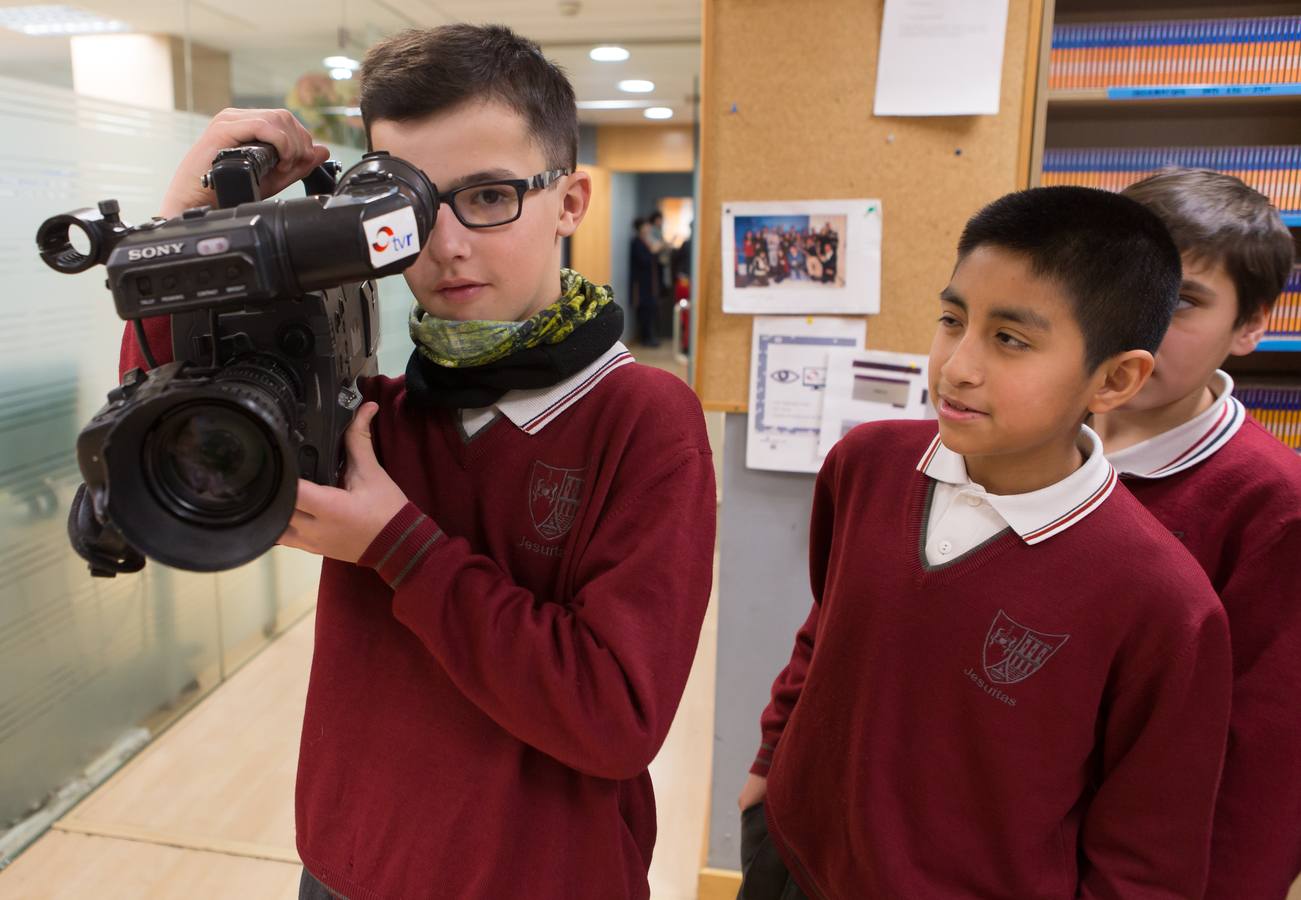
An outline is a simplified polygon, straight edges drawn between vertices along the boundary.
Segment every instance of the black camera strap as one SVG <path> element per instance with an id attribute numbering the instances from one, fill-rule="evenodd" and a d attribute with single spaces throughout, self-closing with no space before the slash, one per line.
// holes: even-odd
<path id="1" fill-rule="evenodd" d="M 432 408 L 479 408 L 493 404 L 509 391 L 550 387 L 579 372 L 598 359 L 619 340 L 623 332 L 623 311 L 616 303 L 609 303 L 589 321 L 576 328 L 571 335 L 559 343 L 523 349 L 493 363 L 467 368 L 448 368 L 430 361 L 417 349 L 413 351 L 406 369 L 407 394 L 415 403 Z"/>

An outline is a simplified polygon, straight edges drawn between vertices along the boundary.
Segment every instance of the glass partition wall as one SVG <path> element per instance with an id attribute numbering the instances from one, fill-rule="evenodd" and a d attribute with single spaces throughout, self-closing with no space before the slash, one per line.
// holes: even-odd
<path id="1" fill-rule="evenodd" d="M 313 606 L 319 560 L 282 547 L 233 572 L 208 575 L 171 570 L 151 561 L 141 574 L 94 580 L 67 543 L 66 513 L 80 478 L 74 454 L 74 438 L 116 383 L 121 328 L 100 267 L 73 277 L 54 273 L 38 259 L 33 235 L 44 218 L 114 197 L 126 222 L 141 222 L 155 214 L 173 169 L 213 113 L 227 106 L 290 106 L 346 166 L 360 158 L 362 141 L 351 71 L 371 34 L 352 39 L 345 23 L 328 39 L 270 52 L 252 23 L 200 3 L 98 3 L 95 10 L 66 7 L 0 7 L 0 337 L 0 864 L 40 830 L 31 826 L 75 798 L 77 784 L 84 788 L 135 750 Z M 410 295 L 399 278 L 381 284 L 383 371 L 401 371 L 410 347 L 404 333 Z"/>

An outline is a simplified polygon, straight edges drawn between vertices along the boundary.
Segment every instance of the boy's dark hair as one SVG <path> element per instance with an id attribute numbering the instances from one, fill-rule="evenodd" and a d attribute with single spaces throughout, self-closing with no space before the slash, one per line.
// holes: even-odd
<path id="1" fill-rule="evenodd" d="M 505 27 L 455 24 L 431 29 L 409 29 L 381 41 L 369 49 L 361 68 L 360 106 L 369 147 L 371 124 L 382 119 L 399 122 L 411 121 L 476 100 L 500 101 L 524 118 L 531 137 L 542 147 L 548 167 L 573 169 L 576 165 L 579 129 L 574 91 L 563 70 L 544 56 L 538 45 Z"/>
<path id="2" fill-rule="evenodd" d="M 1293 267 L 1295 250 L 1292 236 L 1271 201 L 1236 177 L 1209 170 L 1171 168 L 1155 174 L 1125 189 L 1122 194 L 1148 207 L 1164 222 L 1180 251 L 1204 265 L 1222 264 L 1236 288 L 1238 311 L 1235 327 L 1243 324 L 1257 312 L 1270 309 L 1283 290 Z"/>
<path id="3" fill-rule="evenodd" d="M 959 262 L 980 246 L 993 246 L 1025 256 L 1036 276 L 1057 282 L 1069 299 L 1084 337 L 1086 370 L 1093 372 L 1106 358 L 1138 348 L 1156 353 L 1178 301 L 1181 278 L 1181 256 L 1158 217 L 1133 200 L 1100 189 L 1060 186 L 1014 192 L 990 203 L 969 220 L 957 245 Z"/>

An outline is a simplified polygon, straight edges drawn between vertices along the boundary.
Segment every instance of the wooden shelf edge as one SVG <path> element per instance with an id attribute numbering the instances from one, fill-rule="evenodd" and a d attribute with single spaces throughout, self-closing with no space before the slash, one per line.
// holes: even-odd
<path id="1" fill-rule="evenodd" d="M 741 885 L 742 877 L 739 871 L 710 868 L 706 867 L 700 871 L 698 879 L 698 900 L 734 900 Z"/>
<path id="2" fill-rule="evenodd" d="M 1048 105 L 1060 107 L 1104 107 L 1128 110 L 1134 107 L 1176 106 L 1181 107 L 1208 106 L 1221 106 L 1226 109 L 1244 104 L 1301 105 L 1301 90 L 1294 93 L 1267 94 L 1134 97 L 1111 98 L 1108 89 L 1090 89 L 1086 90 L 1055 90 L 1047 92 Z"/>

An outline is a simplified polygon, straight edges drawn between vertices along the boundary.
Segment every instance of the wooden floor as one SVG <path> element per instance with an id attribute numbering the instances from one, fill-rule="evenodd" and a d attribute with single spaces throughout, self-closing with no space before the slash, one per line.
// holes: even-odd
<path id="1" fill-rule="evenodd" d="M 313 617 L 308 615 L 201 702 L 59 822 L 0 875 L 0 897 L 7 898 L 121 898 L 296 898 L 300 867 L 295 850 L 292 800 L 298 737 L 312 646 Z"/>
<path id="2" fill-rule="evenodd" d="M 185 898 L 189 900 L 276 900 L 296 897 L 300 866 L 294 847 L 293 791 L 299 732 L 312 646 L 313 617 L 309 615 L 213 692 L 56 825 L 0 875 L 0 897 L 9 900 Z M 713 659 L 716 613 L 711 609 L 687 696 L 667 742 L 652 766 L 661 817 L 661 829 L 651 876 L 654 900 L 692 900 L 703 853 L 713 711 Z"/>

